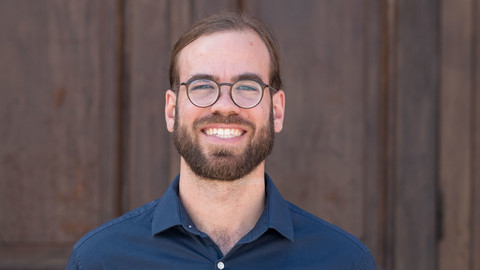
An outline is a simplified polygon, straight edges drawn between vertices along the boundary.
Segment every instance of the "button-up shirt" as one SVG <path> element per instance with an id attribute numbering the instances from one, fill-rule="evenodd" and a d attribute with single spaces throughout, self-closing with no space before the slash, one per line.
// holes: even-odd
<path id="1" fill-rule="evenodd" d="M 176 177 L 164 195 L 160 198 L 107 223 L 88 233 L 75 244 L 66 269 L 113 269 L 117 270 L 126 269 L 186 269 L 264 269 L 375 269 L 374 259 L 368 249 L 354 236 L 284 200 L 268 175 L 265 174 L 266 194 L 266 202 L 264 210 L 255 227 L 240 240 L 225 256 L 208 235 L 197 229 L 184 208 L 178 195 L 179 176 Z"/>

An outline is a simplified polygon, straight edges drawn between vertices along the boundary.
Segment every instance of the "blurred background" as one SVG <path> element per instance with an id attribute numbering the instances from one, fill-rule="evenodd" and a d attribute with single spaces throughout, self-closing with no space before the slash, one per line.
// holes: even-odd
<path id="1" fill-rule="evenodd" d="M 356 235 L 370 248 L 380 269 L 401 270 L 480 269 L 480 0 L 196 0 L 0 0 L 0 269 L 63 269 L 73 244 L 84 234 L 102 223 L 161 196 L 178 171 L 179 159 L 165 127 L 164 108 L 169 52 L 179 35 L 195 20 L 219 10 L 246 11 L 260 18 L 271 27 L 280 42 L 286 97 L 285 129 L 277 136 L 274 151 L 267 164 L 268 171 L 286 199 Z"/>

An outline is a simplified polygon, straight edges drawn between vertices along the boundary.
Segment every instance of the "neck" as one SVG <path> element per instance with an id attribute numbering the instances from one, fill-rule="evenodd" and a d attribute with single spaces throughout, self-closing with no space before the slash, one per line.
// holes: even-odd
<path id="1" fill-rule="evenodd" d="M 245 235 L 255 226 L 264 209 L 265 199 L 264 163 L 260 164 L 252 173 L 240 179 L 232 181 L 226 181 L 206 179 L 200 178 L 194 174 L 182 159 L 181 163 L 179 192 L 180 198 L 186 210 L 199 230 L 209 235 L 219 248 L 225 254 Z"/>

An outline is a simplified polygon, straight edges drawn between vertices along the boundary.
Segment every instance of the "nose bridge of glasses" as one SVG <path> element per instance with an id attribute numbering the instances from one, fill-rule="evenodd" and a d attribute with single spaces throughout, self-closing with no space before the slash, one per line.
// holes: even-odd
<path id="1" fill-rule="evenodd" d="M 233 84 L 231 83 L 217 83 L 217 84 L 219 88 L 221 93 L 222 87 L 223 86 L 227 86 L 228 91 L 230 91 L 233 86 Z"/>
<path id="2" fill-rule="evenodd" d="M 229 99 L 232 102 L 234 103 L 231 93 L 231 92 L 233 85 L 232 83 L 217 83 L 218 87 L 218 98 L 217 103 L 220 99 L 225 98 Z M 226 92 L 222 91 L 222 86 L 224 90 L 225 89 Z"/>

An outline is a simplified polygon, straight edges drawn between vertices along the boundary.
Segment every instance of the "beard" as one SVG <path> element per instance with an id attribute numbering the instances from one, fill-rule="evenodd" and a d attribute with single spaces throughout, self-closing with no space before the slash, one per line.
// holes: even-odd
<path id="1" fill-rule="evenodd" d="M 238 124 L 246 125 L 251 128 L 252 134 L 246 147 L 238 153 L 225 147 L 214 147 L 210 154 L 207 154 L 198 141 L 198 137 L 189 131 L 187 127 L 178 124 L 178 118 L 175 119 L 173 137 L 174 145 L 187 164 L 196 175 L 203 178 L 217 180 L 232 181 L 241 178 L 250 173 L 264 161 L 271 152 L 273 148 L 274 139 L 273 114 L 271 109 L 269 119 L 265 125 L 256 130 L 255 125 L 250 122 L 245 120 L 237 115 L 224 116 L 219 114 L 213 114 L 195 121 L 193 125 L 193 130 L 198 130 L 198 126 L 211 123 Z M 176 116 L 179 116 L 177 111 Z"/>

